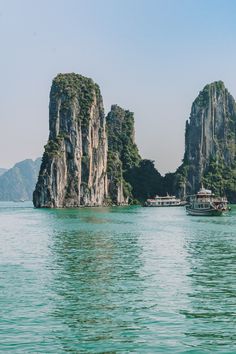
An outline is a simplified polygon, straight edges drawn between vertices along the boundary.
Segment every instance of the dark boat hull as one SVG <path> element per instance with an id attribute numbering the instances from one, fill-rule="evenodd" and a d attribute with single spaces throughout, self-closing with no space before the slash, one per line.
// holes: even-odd
<path id="1" fill-rule="evenodd" d="M 190 207 L 186 207 L 186 210 L 189 215 L 196 216 L 218 216 L 222 215 L 222 213 L 226 210 L 220 209 L 202 209 L 194 209 Z"/>

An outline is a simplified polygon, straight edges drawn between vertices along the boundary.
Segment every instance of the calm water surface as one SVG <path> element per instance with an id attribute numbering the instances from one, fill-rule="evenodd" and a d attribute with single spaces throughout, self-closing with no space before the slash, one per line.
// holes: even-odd
<path id="1" fill-rule="evenodd" d="M 131 207 L 59 210 L 35 210 L 30 203 L 0 203 L 0 352 L 25 353 L 213 353 L 236 353 L 236 208 L 230 214 L 220 217 L 192 217 L 185 214 L 184 208 L 151 208 Z"/>

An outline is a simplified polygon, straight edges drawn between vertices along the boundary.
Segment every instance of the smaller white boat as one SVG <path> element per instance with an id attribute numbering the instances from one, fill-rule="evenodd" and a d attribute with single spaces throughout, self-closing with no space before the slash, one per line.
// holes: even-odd
<path id="1" fill-rule="evenodd" d="M 178 199 L 174 196 L 170 196 L 168 195 L 163 197 L 157 196 L 153 199 L 147 199 L 144 205 L 144 206 L 149 207 L 168 207 L 179 206 L 183 205 L 183 204 L 180 199 Z"/>
<path id="2" fill-rule="evenodd" d="M 226 198 L 221 197 L 217 197 L 213 194 L 211 190 L 208 190 L 204 188 L 201 188 L 199 192 L 195 195 L 189 196 L 189 203 L 186 207 L 186 210 L 189 215 L 198 216 L 217 216 L 228 210 L 229 210 L 227 203 L 228 203 Z"/>

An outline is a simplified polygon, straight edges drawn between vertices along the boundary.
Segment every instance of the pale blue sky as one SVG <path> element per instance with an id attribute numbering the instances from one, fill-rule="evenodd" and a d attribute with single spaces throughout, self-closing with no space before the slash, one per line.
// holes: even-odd
<path id="1" fill-rule="evenodd" d="M 16 162 L 26 158 L 35 158 L 41 155 L 48 136 L 48 97 L 52 79 L 58 72 L 75 72 L 93 78 L 101 87 L 106 113 L 114 102 L 134 112 L 136 121 L 136 140 L 142 156 L 156 161 L 156 166 L 162 173 L 175 170 L 183 158 L 185 121 L 189 116 L 192 102 L 204 85 L 215 80 L 223 80 L 231 93 L 236 98 L 236 1 L 231 0 L 90 0 L 0 0 L 0 41 L 1 45 L 0 66 L 0 167 L 10 167 Z"/>

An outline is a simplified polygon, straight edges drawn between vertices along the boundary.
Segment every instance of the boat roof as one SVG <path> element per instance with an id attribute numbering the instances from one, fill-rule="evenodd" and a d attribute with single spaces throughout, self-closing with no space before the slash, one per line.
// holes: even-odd
<path id="1" fill-rule="evenodd" d="M 212 192 L 211 190 L 203 188 L 201 188 L 197 194 L 196 196 L 199 197 L 211 197 L 209 196 L 213 197 L 215 196 Z"/>
<path id="2" fill-rule="evenodd" d="M 201 188 L 197 194 L 198 195 L 212 195 L 212 191 L 208 189 L 202 188 Z"/>
<path id="3" fill-rule="evenodd" d="M 176 199 L 176 196 L 168 196 L 170 195 L 164 196 L 158 196 L 158 195 L 154 198 L 157 199 Z"/>

